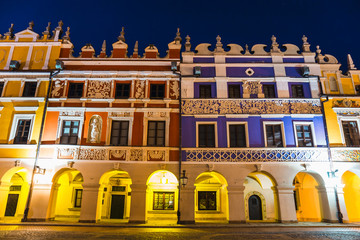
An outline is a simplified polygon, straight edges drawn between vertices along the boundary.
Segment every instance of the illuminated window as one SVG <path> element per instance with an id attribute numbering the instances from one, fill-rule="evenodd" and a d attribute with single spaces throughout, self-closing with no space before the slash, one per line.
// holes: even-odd
<path id="1" fill-rule="evenodd" d="M 27 119 L 19 119 L 17 125 L 17 127 L 14 140 L 14 144 L 27 144 L 30 132 L 31 122 L 31 120 Z"/>
<path id="2" fill-rule="evenodd" d="M 130 97 L 130 84 L 126 84 L 118 83 L 116 85 L 115 98 L 118 99 L 125 99 Z"/>
<path id="3" fill-rule="evenodd" d="M 246 147 L 246 139 L 245 128 L 245 124 L 233 124 L 229 125 L 230 143 L 230 147 Z"/>
<path id="4" fill-rule="evenodd" d="M 23 95 L 21 96 L 26 97 L 34 97 L 36 92 L 37 84 L 37 82 L 25 82 L 24 90 L 23 91 Z"/>
<path id="5" fill-rule="evenodd" d="M 83 94 L 83 85 L 85 84 L 81 83 L 76 83 L 70 82 L 69 85 L 68 98 L 81 98 Z"/>
<path id="6" fill-rule="evenodd" d="M 216 201 L 216 191 L 198 191 L 198 210 L 217 210 Z"/>
<path id="7" fill-rule="evenodd" d="M 215 147 L 215 125 L 213 124 L 200 124 L 198 127 L 198 143 L 199 147 Z"/>
<path id="8" fill-rule="evenodd" d="M 268 124 L 264 127 L 266 127 L 266 135 L 267 147 L 283 147 L 282 133 L 280 124 Z"/>
<path id="9" fill-rule="evenodd" d="M 359 147 L 360 145 L 359 133 L 358 126 L 356 121 L 342 121 L 343 130 L 346 146 L 353 147 Z"/>
<path id="10" fill-rule="evenodd" d="M 150 146 L 165 146 L 165 121 L 148 121 L 148 126 L 147 145 Z"/>
<path id="11" fill-rule="evenodd" d="M 60 144 L 77 144 L 78 139 L 79 127 L 79 121 L 64 120 L 63 123 L 62 130 L 62 134 L 60 140 Z"/>
<path id="12" fill-rule="evenodd" d="M 199 85 L 199 97 L 202 98 L 209 98 L 213 97 L 211 95 L 211 85 L 209 84 L 207 85 Z"/>
<path id="13" fill-rule="evenodd" d="M 74 205 L 74 208 L 80 208 L 81 206 L 82 199 L 83 189 L 75 189 Z"/>
<path id="14" fill-rule="evenodd" d="M 153 205 L 153 210 L 174 210 L 174 205 L 175 193 L 173 192 L 154 192 Z"/>
<path id="15" fill-rule="evenodd" d="M 291 84 L 292 97 L 295 98 L 303 98 L 305 97 L 304 92 L 303 85 L 299 84 L 293 84 L 292 86 Z"/>
<path id="16" fill-rule="evenodd" d="M 231 84 L 229 85 L 228 86 L 228 98 L 238 98 L 242 97 L 240 95 L 240 84 Z M 210 98 L 211 96 L 211 90 L 210 92 Z"/>
<path id="17" fill-rule="evenodd" d="M 301 147 L 310 147 L 314 146 L 313 141 L 313 139 L 310 125 L 296 125 L 296 130 L 298 146 Z"/>
<path id="18" fill-rule="evenodd" d="M 1 98 L 4 87 L 4 82 L 0 82 L 0 96 Z"/>
<path id="19" fill-rule="evenodd" d="M 127 146 L 128 144 L 128 137 L 129 121 L 117 121 L 113 120 L 112 123 L 111 136 L 110 145 L 117 146 Z"/>
<path id="20" fill-rule="evenodd" d="M 275 98 L 275 86 L 271 84 L 264 84 L 263 87 L 263 91 L 265 98 Z"/>
<path id="21" fill-rule="evenodd" d="M 163 99 L 165 96 L 165 84 L 151 84 L 150 87 L 150 98 L 153 99 Z"/>

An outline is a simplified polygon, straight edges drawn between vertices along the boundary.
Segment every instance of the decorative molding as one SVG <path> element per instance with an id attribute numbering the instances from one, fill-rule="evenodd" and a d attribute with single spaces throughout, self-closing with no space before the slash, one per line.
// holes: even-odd
<path id="1" fill-rule="evenodd" d="M 135 88 L 135 98 L 139 99 L 140 98 L 144 98 L 145 96 L 145 81 L 137 80 L 136 79 Z"/>
<path id="2" fill-rule="evenodd" d="M 174 98 L 174 99 L 178 99 L 179 97 L 179 82 L 177 81 L 170 81 L 170 96 Z"/>
<path id="3" fill-rule="evenodd" d="M 58 147 L 57 150 L 57 155 L 59 159 L 78 159 L 79 152 L 79 148 L 77 147 Z"/>
<path id="4" fill-rule="evenodd" d="M 130 112 L 109 112 L 109 117 L 131 117 L 132 115 L 132 113 Z"/>
<path id="5" fill-rule="evenodd" d="M 72 116 L 83 117 L 84 115 L 84 111 L 68 110 L 64 111 L 60 111 L 59 115 L 62 116 Z"/>
<path id="6" fill-rule="evenodd" d="M 111 86 L 111 82 L 109 81 L 89 81 L 88 84 L 87 93 L 87 97 L 90 98 L 102 98 L 102 99 L 111 97 L 110 96 Z"/>
<path id="7" fill-rule="evenodd" d="M 54 83 L 53 89 L 52 89 L 51 93 L 51 97 L 53 98 L 57 98 L 62 96 L 63 94 L 65 82 L 64 81 L 56 80 Z"/>
<path id="8" fill-rule="evenodd" d="M 27 111 L 31 112 L 36 111 L 38 110 L 38 106 L 25 107 L 23 106 L 17 106 L 19 107 L 14 107 L 14 110 L 17 111 Z"/>
<path id="9" fill-rule="evenodd" d="M 110 159 L 125 160 L 126 160 L 127 154 L 127 150 L 110 150 L 109 153 Z"/>
<path id="10" fill-rule="evenodd" d="M 163 118 L 167 117 L 168 113 L 166 112 L 147 112 L 147 117 L 152 117 L 156 118 L 154 117 L 159 117 Z"/>
<path id="11" fill-rule="evenodd" d="M 350 108 L 359 108 L 360 106 L 359 102 L 357 101 L 356 101 L 346 98 L 339 100 L 334 100 L 333 103 L 333 108 L 341 107 Z"/>
<path id="12" fill-rule="evenodd" d="M 360 108 L 345 108 L 337 107 L 333 107 L 334 112 L 338 115 L 341 116 L 359 116 L 360 114 Z"/>
<path id="13" fill-rule="evenodd" d="M 130 152 L 130 161 L 143 161 L 143 150 L 141 149 L 131 149 Z"/>
<path id="14" fill-rule="evenodd" d="M 360 162 L 360 148 L 331 148 L 331 154 L 333 161 L 339 161 L 343 162 L 345 161 L 356 162 Z"/>
<path id="15" fill-rule="evenodd" d="M 79 159 L 84 160 L 107 160 L 106 153 L 107 152 L 106 149 L 102 148 L 81 148 L 80 151 L 79 155 Z"/>
<path id="16" fill-rule="evenodd" d="M 165 150 L 148 150 L 147 152 L 148 160 L 154 160 L 165 161 L 165 154 L 166 156 Z"/>

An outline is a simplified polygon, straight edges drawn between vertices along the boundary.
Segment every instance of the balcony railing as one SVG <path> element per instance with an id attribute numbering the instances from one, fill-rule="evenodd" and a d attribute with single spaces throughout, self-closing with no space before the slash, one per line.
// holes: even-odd
<path id="1" fill-rule="evenodd" d="M 188 115 L 205 114 L 275 114 L 321 114 L 321 104 L 319 99 L 186 99 L 182 101 L 182 114 Z"/>

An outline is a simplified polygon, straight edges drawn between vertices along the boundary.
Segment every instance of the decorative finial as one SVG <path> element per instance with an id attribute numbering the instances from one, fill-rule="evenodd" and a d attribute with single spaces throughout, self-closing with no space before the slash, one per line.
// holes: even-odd
<path id="1" fill-rule="evenodd" d="M 307 41 L 308 38 L 307 38 L 304 34 L 302 38 L 303 44 L 309 44 Z"/>
<path id="2" fill-rule="evenodd" d="M 62 38 L 65 40 L 70 40 L 70 27 L 67 27 L 67 31 L 65 32 L 65 36 Z"/>
<path id="3" fill-rule="evenodd" d="M 245 46 L 245 51 L 244 55 L 250 55 L 250 53 L 249 48 L 247 43 Z"/>
<path id="4" fill-rule="evenodd" d="M 316 48 L 316 53 L 319 55 L 321 55 L 321 50 L 319 45 L 317 45 Z"/>
<path id="5" fill-rule="evenodd" d="M 222 52 L 225 50 L 222 48 L 223 44 L 221 42 L 221 37 L 218 35 L 216 38 L 217 44 L 216 42 L 216 47 L 215 51 L 218 52 Z"/>
<path id="6" fill-rule="evenodd" d="M 125 39 L 124 34 L 125 36 L 124 27 L 122 27 L 122 31 L 120 33 L 120 37 L 119 35 L 118 40 L 120 40 L 125 43 Z"/>
<path id="7" fill-rule="evenodd" d="M 186 52 L 190 52 L 191 48 L 191 46 L 190 39 L 191 39 L 189 35 L 188 34 L 185 38 L 186 41 L 185 46 L 185 50 Z"/>
<path id="8" fill-rule="evenodd" d="M 271 52 L 280 52 L 280 49 L 278 47 L 279 45 L 276 41 L 277 38 L 273 35 L 272 34 L 271 41 L 272 41 Z"/>
<path id="9" fill-rule="evenodd" d="M 138 54 L 138 41 L 136 41 L 134 47 L 134 54 Z"/>
<path id="10" fill-rule="evenodd" d="M 29 23 L 29 27 L 27 29 L 32 31 L 33 30 L 34 22 L 32 21 L 30 22 Z"/>
<path id="11" fill-rule="evenodd" d="M 9 31 L 3 35 L 8 36 L 12 37 L 13 36 L 14 28 L 13 30 L 14 25 L 12 22 L 11 25 L 9 29 L 8 28 Z"/>
<path id="12" fill-rule="evenodd" d="M 347 57 L 348 66 L 348 70 L 356 70 L 357 69 L 354 64 L 354 63 L 350 54 L 348 54 Z"/>
<path id="13" fill-rule="evenodd" d="M 180 28 L 177 28 L 177 31 L 176 36 L 174 40 L 175 40 L 175 43 L 180 43 L 182 39 L 180 35 Z"/>
<path id="14" fill-rule="evenodd" d="M 58 23 L 57 29 L 58 28 L 62 29 L 63 23 L 63 21 L 61 19 Z"/>
<path id="15" fill-rule="evenodd" d="M 271 41 L 272 41 L 272 45 L 274 45 L 278 44 L 276 41 L 277 38 L 273 35 L 272 34 Z"/>
<path id="16" fill-rule="evenodd" d="M 101 53 L 106 53 L 106 40 L 104 40 L 102 44 Z"/>
<path id="17" fill-rule="evenodd" d="M 48 24 L 44 32 L 41 33 L 45 36 L 50 35 L 50 30 L 51 22 L 48 22 Z"/>
<path id="18" fill-rule="evenodd" d="M 302 48 L 304 52 L 310 52 L 310 45 L 307 41 L 308 38 L 304 35 L 303 35 L 302 39 L 303 43 Z"/>

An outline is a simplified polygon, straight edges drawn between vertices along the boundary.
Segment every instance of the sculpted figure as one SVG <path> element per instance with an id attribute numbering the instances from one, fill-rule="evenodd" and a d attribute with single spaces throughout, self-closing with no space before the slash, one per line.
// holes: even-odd
<path id="1" fill-rule="evenodd" d="M 90 121 L 89 128 L 88 141 L 91 143 L 100 143 L 101 133 L 101 121 L 99 116 L 94 116 L 96 117 L 92 117 L 92 118 Z"/>

